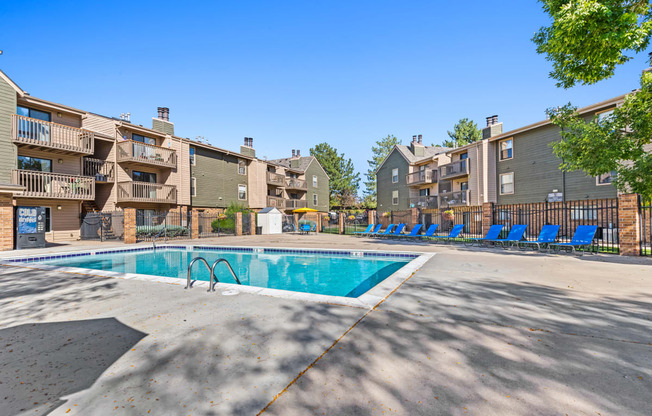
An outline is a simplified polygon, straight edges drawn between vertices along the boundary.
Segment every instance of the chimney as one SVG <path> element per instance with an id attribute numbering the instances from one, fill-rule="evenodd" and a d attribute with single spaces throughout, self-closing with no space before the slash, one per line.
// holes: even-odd
<path id="1" fill-rule="evenodd" d="M 300 149 L 297 149 L 296 151 L 296 155 L 297 157 L 301 157 L 300 153 Z"/>
<path id="2" fill-rule="evenodd" d="M 503 124 L 498 122 L 498 115 L 494 115 L 492 116 L 486 117 L 487 125 L 482 131 L 482 136 L 483 140 L 492 137 L 499 135 L 503 133 Z"/>
<path id="3" fill-rule="evenodd" d="M 245 137 L 244 138 L 244 145 L 240 147 L 240 153 L 246 156 L 255 157 L 255 149 L 253 149 L 253 138 Z"/>
<path id="4" fill-rule="evenodd" d="M 169 121 L 169 108 L 165 107 L 157 107 L 157 117 L 152 119 L 152 129 L 170 135 L 174 135 L 174 124 Z"/>
<path id="5" fill-rule="evenodd" d="M 415 135 L 413 135 L 412 142 L 417 142 L 417 136 Z"/>
<path id="6" fill-rule="evenodd" d="M 293 149 L 292 150 L 292 158 L 294 159 L 297 155 L 297 151 Z"/>
<path id="7" fill-rule="evenodd" d="M 158 113 L 158 117 L 159 119 L 163 119 L 163 107 L 158 107 L 157 109 Z"/>
<path id="8" fill-rule="evenodd" d="M 421 144 L 422 144 L 422 136 L 420 133 L 418 136 L 418 143 Z"/>
<path id="9" fill-rule="evenodd" d="M 253 138 L 249 138 L 249 146 L 253 148 Z"/>

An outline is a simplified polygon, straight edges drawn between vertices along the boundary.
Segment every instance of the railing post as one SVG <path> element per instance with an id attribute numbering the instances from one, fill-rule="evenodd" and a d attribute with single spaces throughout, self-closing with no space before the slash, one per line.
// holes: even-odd
<path id="1" fill-rule="evenodd" d="M 124 208 L 124 244 L 134 244 L 137 242 L 136 235 L 136 208 Z"/>
<path id="2" fill-rule="evenodd" d="M 624 256 L 639 256 L 641 253 L 641 246 L 639 198 L 638 194 L 620 194 L 618 198 L 619 253 Z"/>

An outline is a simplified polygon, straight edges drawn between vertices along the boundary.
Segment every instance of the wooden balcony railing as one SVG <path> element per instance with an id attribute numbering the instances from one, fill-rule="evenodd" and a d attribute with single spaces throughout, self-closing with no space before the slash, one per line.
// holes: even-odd
<path id="1" fill-rule="evenodd" d="M 287 201 L 283 198 L 271 196 L 267 196 L 267 206 L 270 207 L 275 207 L 280 210 L 284 210 L 285 208 L 285 201 Z"/>
<path id="2" fill-rule="evenodd" d="M 406 182 L 408 186 L 419 185 L 431 183 L 436 183 L 438 175 L 437 174 L 437 170 L 433 170 L 427 169 L 428 170 L 419 171 L 411 173 L 406 175 Z"/>
<path id="3" fill-rule="evenodd" d="M 438 196 L 420 196 L 418 197 L 413 197 L 409 199 L 410 207 L 416 207 L 424 209 L 427 208 L 438 208 Z"/>
<path id="4" fill-rule="evenodd" d="M 460 191 L 450 192 L 444 193 L 439 195 L 439 203 L 441 207 L 456 206 L 462 206 L 469 205 L 470 197 L 470 190 Z"/>
<path id="5" fill-rule="evenodd" d="M 128 140 L 117 143 L 117 160 L 119 163 L 124 162 L 132 162 L 172 168 L 176 168 L 177 164 L 177 155 L 175 150 L 168 148 L 157 146 L 135 141 Z"/>
<path id="6" fill-rule="evenodd" d="M 115 166 L 114 162 L 107 161 L 99 159 L 91 158 L 84 158 L 84 175 L 89 176 L 95 178 L 96 182 L 112 182 L 115 178 Z"/>
<path id="7" fill-rule="evenodd" d="M 268 171 L 267 174 L 267 184 L 280 187 L 284 187 L 285 185 L 285 176 L 283 175 Z"/>
<path id="8" fill-rule="evenodd" d="M 442 180 L 447 179 L 464 176 L 470 173 L 469 169 L 470 163 L 469 159 L 465 159 L 447 164 L 440 167 L 440 171 L 439 176 Z"/>
<path id="9" fill-rule="evenodd" d="M 152 183 L 144 182 L 133 181 L 129 182 L 118 182 L 118 193 L 117 198 L 118 202 L 142 202 L 175 204 L 177 200 L 177 190 L 176 186 L 170 185 Z"/>
<path id="10" fill-rule="evenodd" d="M 293 178 L 286 178 L 285 183 L 285 188 L 287 189 L 302 190 L 307 190 L 308 186 L 307 187 L 307 182 L 304 180 Z"/>
<path id="11" fill-rule="evenodd" d="M 306 208 L 307 204 L 306 200 L 290 199 L 286 199 L 285 202 L 285 208 L 287 209 L 291 209 Z"/>
<path id="12" fill-rule="evenodd" d="M 82 129 L 40 120 L 14 114 L 12 117 L 12 139 L 14 143 L 25 146 L 34 147 L 42 147 L 55 150 L 64 153 L 71 153 L 92 154 L 94 151 L 94 132 Z"/>
<path id="13" fill-rule="evenodd" d="M 24 186 L 25 190 L 18 196 L 33 198 L 58 199 L 83 200 L 94 200 L 95 196 L 95 188 L 94 179 L 90 177 L 24 170 L 12 170 L 12 183 L 18 185 Z"/>

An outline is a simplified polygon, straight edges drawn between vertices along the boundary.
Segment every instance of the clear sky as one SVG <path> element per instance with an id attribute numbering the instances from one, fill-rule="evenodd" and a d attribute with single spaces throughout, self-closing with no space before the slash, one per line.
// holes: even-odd
<path id="1" fill-rule="evenodd" d="M 483 127 L 485 116 L 498 114 L 507 131 L 545 118 L 545 108 L 570 102 L 583 106 L 619 95 L 637 87 L 639 74 L 648 65 L 645 53 L 618 69 L 616 76 L 597 85 L 562 90 L 548 76 L 550 65 L 536 50 L 530 39 L 538 27 L 548 23 L 539 3 L 533 0 L 487 1 L 235 1 L 74 2 L 70 1 L 0 1 L 0 68 L 32 95 L 105 115 L 132 114 L 132 122 L 150 127 L 158 106 L 167 106 L 177 134 L 186 137 L 205 136 L 213 145 L 237 151 L 245 136 L 253 137 L 258 156 L 272 158 L 288 157 L 294 147 L 307 154 L 310 147 L 325 140 L 352 159 L 358 171 L 365 172 L 373 141 L 392 133 L 407 144 L 413 134 L 423 134 L 425 144 L 440 143 L 457 120 L 467 116 Z"/>

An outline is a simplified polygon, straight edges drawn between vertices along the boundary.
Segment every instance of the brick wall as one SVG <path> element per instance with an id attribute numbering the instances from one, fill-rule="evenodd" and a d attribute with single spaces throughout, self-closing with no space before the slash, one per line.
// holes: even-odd
<path id="1" fill-rule="evenodd" d="M 136 233 L 136 208 L 124 208 L 124 244 L 134 244 L 137 242 Z"/>
<path id="2" fill-rule="evenodd" d="M 619 220 L 619 232 L 620 254 L 626 256 L 636 256 L 640 255 L 640 233 L 641 229 L 639 209 L 638 195 L 634 194 L 621 194 L 619 197 L 618 214 Z"/>
<path id="3" fill-rule="evenodd" d="M 12 250 L 14 247 L 14 219 L 13 194 L 0 194 L 0 251 Z"/>

